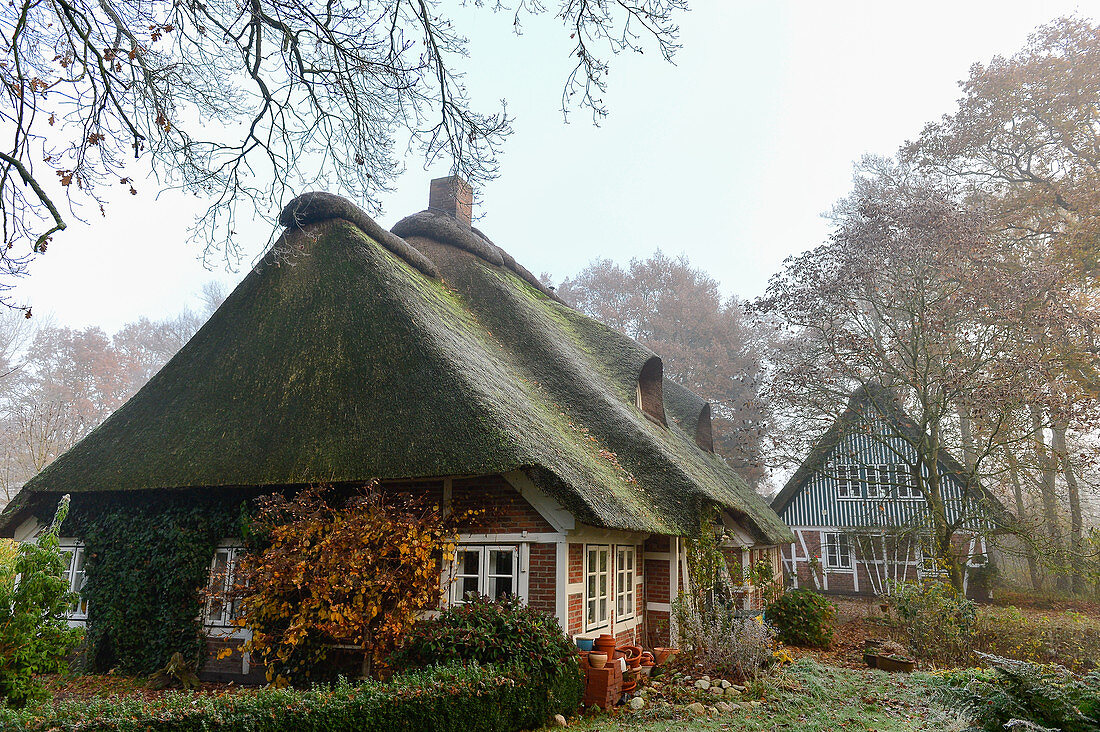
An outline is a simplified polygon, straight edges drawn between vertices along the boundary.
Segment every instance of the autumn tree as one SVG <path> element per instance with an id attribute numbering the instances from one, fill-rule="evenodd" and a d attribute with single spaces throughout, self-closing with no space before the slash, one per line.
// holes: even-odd
<path id="1" fill-rule="evenodd" d="M 28 319 L 16 311 L 0 312 L 0 505 L 6 504 L 26 481 L 85 436 L 131 397 L 181 348 L 225 298 L 224 288 L 211 282 L 202 288 L 199 311 L 186 309 L 177 316 L 155 321 L 146 318 L 127 324 L 110 337 L 97 326 L 78 330 L 60 327 L 38 319 Z"/>
<path id="2" fill-rule="evenodd" d="M 958 589 L 962 587 L 961 554 L 952 541 L 957 534 L 992 516 L 983 491 L 991 457 L 1003 443 L 1005 432 L 997 429 L 967 435 L 962 508 L 954 519 L 947 509 L 942 460 L 950 454 L 963 455 L 964 440 L 958 417 L 960 407 L 981 415 L 985 424 L 995 425 L 1018 400 L 1020 389 L 1035 372 L 1027 352 L 1012 348 L 1020 333 L 1020 318 L 1032 311 L 1049 285 L 1041 278 L 1021 279 L 1001 241 L 988 237 L 981 209 L 970 208 L 945 181 L 884 159 L 866 158 L 852 193 L 834 209 L 835 230 L 826 244 L 789 260 L 773 278 L 755 309 L 779 320 L 788 331 L 791 344 L 769 378 L 765 394 L 784 423 L 798 425 L 775 450 L 793 449 L 792 458 L 801 461 L 811 442 L 835 420 L 856 388 L 878 400 L 873 409 L 886 415 L 897 409 L 908 415 L 916 429 L 867 432 L 888 448 L 898 439 L 906 448 L 903 461 L 913 460 L 911 474 L 928 508 L 927 519 L 933 553 Z M 790 439 L 800 432 L 807 442 Z"/>
<path id="3" fill-rule="evenodd" d="M 204 197 L 211 205 L 196 227 L 209 253 L 236 254 L 234 223 L 257 215 L 271 218 L 293 193 L 322 185 L 374 207 L 403 167 L 402 148 L 418 148 L 427 164 L 441 159 L 475 185 L 496 175 L 498 153 L 511 128 L 504 106 L 492 113 L 475 109 L 463 84 L 460 65 L 468 44 L 436 0 L 210 0 L 206 2 L 146 2 L 139 0 L 15 0 L 0 8 L 2 118 L 9 135 L 0 155 L 0 204 L 5 248 L 0 248 L 0 288 L 6 287 L 72 218 L 102 212 L 108 185 L 139 194 L 137 181 L 150 166 L 161 187 L 173 187 Z M 530 17 L 552 13 L 569 33 L 575 67 L 564 82 L 563 111 L 580 106 L 601 117 L 610 54 L 651 48 L 670 60 L 677 47 L 676 13 L 687 8 L 684 0 L 654 0 L 523 2 L 510 11 L 517 33 Z M 471 12 L 490 4 L 477 0 Z"/>
<path id="4" fill-rule="evenodd" d="M 767 426 L 768 410 L 758 393 L 761 364 L 771 346 L 771 330 L 765 325 L 748 323 L 739 300 L 722 296 L 719 283 L 682 256 L 673 259 L 659 251 L 645 260 L 633 259 L 625 269 L 609 260 L 596 260 L 575 276 L 564 280 L 556 290 L 561 298 L 579 310 L 632 337 L 662 357 L 665 376 L 682 384 L 711 402 L 715 447 L 748 481 L 759 484 L 766 472 L 762 453 L 762 435 Z"/>
<path id="5" fill-rule="evenodd" d="M 277 494 L 262 500 L 252 526 L 263 546 L 243 559 L 237 577 L 237 593 L 241 596 L 239 624 L 249 628 L 253 634 L 244 648 L 268 668 L 269 681 L 300 683 L 315 677 L 337 645 L 359 648 L 362 676 L 371 676 L 375 664 L 390 654 L 405 631 L 420 614 L 438 606 L 442 597 L 441 568 L 452 560 L 457 536 L 452 526 L 459 516 L 444 517 L 440 507 L 407 496 L 387 494 L 375 483 L 348 495 L 320 486 L 301 491 L 291 500 Z"/>
<path id="6" fill-rule="evenodd" d="M 903 150 L 905 158 L 953 181 L 984 208 L 991 231 L 1012 241 L 1023 278 L 1054 270 L 1058 273 L 1036 320 L 1020 332 L 1019 346 L 1042 365 L 1042 375 L 1032 383 L 1017 432 L 1031 436 L 1004 458 L 1022 517 L 1042 516 L 1030 537 L 1043 537 L 1047 557 L 1060 567 L 1060 576 L 1089 560 L 1081 488 L 1083 467 L 1095 461 L 1095 452 L 1082 449 L 1097 423 L 1100 380 L 1096 363 L 1097 344 L 1096 275 L 1100 261 L 1100 89 L 1100 27 L 1085 19 L 1066 17 L 1037 28 L 1019 53 L 972 66 L 957 109 L 929 126 Z M 1084 591 L 1084 577 L 1075 571 L 1074 589 Z M 1039 509 L 1032 509 L 1026 495 L 1037 492 Z M 1060 507 L 1065 503 L 1070 518 L 1064 530 Z M 1032 580 L 1038 583 L 1039 575 L 1032 555 Z"/>

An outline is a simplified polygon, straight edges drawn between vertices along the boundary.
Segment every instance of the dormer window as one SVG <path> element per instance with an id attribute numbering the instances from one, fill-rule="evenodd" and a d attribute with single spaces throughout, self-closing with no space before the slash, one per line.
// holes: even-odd
<path id="1" fill-rule="evenodd" d="M 706 451 L 710 452 L 714 452 L 711 418 L 711 413 L 710 404 L 706 403 L 703 407 L 699 414 L 694 437 L 697 446 Z"/>
<path id="2" fill-rule="evenodd" d="M 663 379 L 663 364 L 659 357 L 653 356 L 645 362 L 639 374 L 637 389 L 637 406 L 650 420 L 663 426 L 667 426 L 664 409 L 662 385 Z"/>

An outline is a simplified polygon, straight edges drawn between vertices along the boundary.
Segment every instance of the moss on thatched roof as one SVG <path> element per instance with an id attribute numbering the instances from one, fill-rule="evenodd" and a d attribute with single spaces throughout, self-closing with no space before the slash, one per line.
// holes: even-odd
<path id="1" fill-rule="evenodd" d="M 636 342 L 554 300 L 531 275 L 486 238 L 440 213 L 422 213 L 382 236 L 367 215 L 343 199 L 312 196 L 292 202 L 284 222 L 291 227 L 184 348 L 129 401 L 89 435 L 30 481 L 4 519 L 45 493 L 265 486 L 486 474 L 522 470 L 586 524 L 675 535 L 697 532 L 701 507 L 716 503 L 742 517 L 762 541 L 788 541 L 788 530 L 766 504 L 720 458 L 695 446 L 692 425 L 656 426 L 634 405 L 638 371 L 653 354 Z M 675 401 L 667 410 L 688 420 L 699 404 L 674 388 Z M 465 247 L 453 239 L 466 234 L 477 243 Z"/>

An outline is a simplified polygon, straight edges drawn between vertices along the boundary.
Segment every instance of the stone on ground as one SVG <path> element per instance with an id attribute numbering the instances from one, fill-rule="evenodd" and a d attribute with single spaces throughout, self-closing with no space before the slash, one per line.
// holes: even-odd
<path id="1" fill-rule="evenodd" d="M 708 679 L 703 678 L 698 680 L 694 683 L 695 688 L 703 690 L 706 690 L 710 688 L 710 683 Z"/>
<path id="2" fill-rule="evenodd" d="M 555 724 L 559 727 L 567 727 L 567 722 L 565 718 L 562 714 L 555 714 L 553 718 Z"/>
<path id="3" fill-rule="evenodd" d="M 645 705 L 645 700 L 639 696 L 634 696 L 628 703 L 629 707 L 633 710 L 641 710 Z"/>
<path id="4" fill-rule="evenodd" d="M 700 702 L 695 702 L 690 704 L 685 707 L 686 711 L 695 716 L 704 716 L 706 713 L 706 709 Z"/>

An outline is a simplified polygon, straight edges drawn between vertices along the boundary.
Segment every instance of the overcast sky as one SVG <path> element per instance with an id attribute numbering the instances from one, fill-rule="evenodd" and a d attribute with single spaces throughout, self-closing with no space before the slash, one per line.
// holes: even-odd
<path id="1" fill-rule="evenodd" d="M 970 64 L 1020 49 L 1033 27 L 1068 12 L 1093 17 L 1100 5 L 1080 2 L 806 2 L 694 0 L 692 11 L 680 17 L 682 49 L 671 67 L 654 55 L 614 57 L 607 100 L 612 114 L 596 129 L 584 112 L 575 112 L 564 125 L 559 108 L 562 83 L 570 67 L 568 34 L 550 19 L 528 24 L 523 38 L 512 35 L 509 15 L 466 9 L 453 16 L 471 41 L 466 80 L 476 103 L 491 109 L 503 97 L 516 119 L 498 179 L 479 192 L 478 227 L 535 273 L 549 272 L 556 282 L 575 273 L 597 256 L 624 262 L 661 250 L 684 255 L 718 279 L 728 295 L 757 296 L 785 258 L 822 242 L 829 230 L 821 215 L 850 187 L 852 164 L 866 153 L 890 154 L 932 120 L 952 109 Z M 204 268 L 186 232 L 200 202 L 172 192 L 158 197 L 148 182 L 135 197 L 123 196 L 111 205 L 108 215 L 60 234 L 16 292 L 39 313 L 70 326 L 100 325 L 109 332 L 140 316 L 163 317 L 195 303 L 202 283 L 213 278 L 232 286 L 247 272 L 267 241 L 268 231 L 257 226 L 240 230 L 245 256 L 236 272 Z M 426 206 L 429 179 L 447 174 L 446 165 L 426 172 L 412 159 L 379 220 L 385 227 Z"/>

